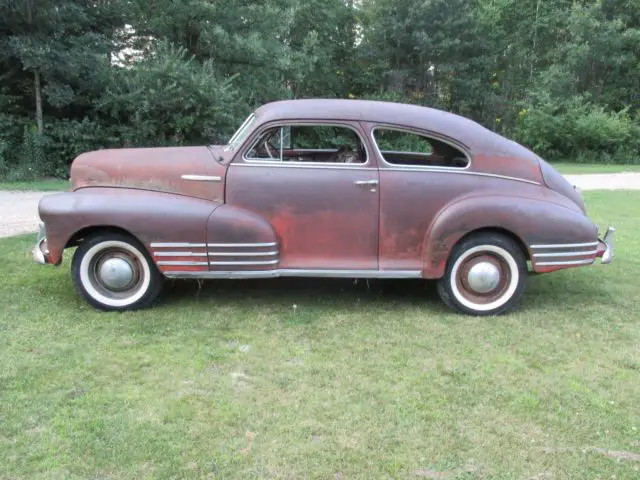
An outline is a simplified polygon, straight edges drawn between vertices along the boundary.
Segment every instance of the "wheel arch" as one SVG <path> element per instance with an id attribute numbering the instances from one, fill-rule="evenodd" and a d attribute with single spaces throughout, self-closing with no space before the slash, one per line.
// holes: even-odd
<path id="1" fill-rule="evenodd" d="M 467 240 L 472 236 L 484 234 L 498 234 L 509 238 L 514 241 L 514 243 L 518 245 L 524 257 L 527 261 L 531 261 L 531 255 L 523 239 L 512 231 L 507 228 L 498 226 L 487 226 L 474 229 L 463 235 L 452 246 L 451 251 L 458 245 Z"/>
<path id="2" fill-rule="evenodd" d="M 531 253 L 528 247 L 532 229 L 540 228 L 540 218 L 532 219 L 534 213 L 540 213 L 542 203 L 534 199 L 518 197 L 518 203 L 514 205 L 512 197 L 485 191 L 484 195 L 475 194 L 458 198 L 443 207 L 433 220 L 425 236 L 422 253 L 423 277 L 429 279 L 439 279 L 444 275 L 448 260 L 455 246 L 472 236 L 483 233 L 491 233 L 500 234 L 514 241 L 518 246 L 527 262 L 531 261 Z"/>
<path id="3" fill-rule="evenodd" d="M 97 235 L 111 233 L 118 233 L 132 238 L 146 248 L 144 242 L 130 231 L 120 226 L 104 224 L 105 225 L 95 225 L 83 227 L 71 235 L 65 244 L 64 249 L 75 247 L 79 245 L 85 238 Z"/>

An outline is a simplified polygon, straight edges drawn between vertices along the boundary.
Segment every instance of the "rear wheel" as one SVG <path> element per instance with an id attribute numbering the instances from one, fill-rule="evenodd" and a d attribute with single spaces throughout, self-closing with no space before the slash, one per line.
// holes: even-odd
<path id="1" fill-rule="evenodd" d="M 518 244 L 509 237 L 495 233 L 481 233 L 471 236 L 459 243 L 453 250 L 448 261 L 444 276 L 438 282 L 437 287 L 439 295 L 448 306 L 462 313 L 479 316 L 498 315 L 508 312 L 516 306 L 523 294 L 527 276 L 526 258 Z"/>
<path id="2" fill-rule="evenodd" d="M 77 248 L 72 261 L 72 278 L 77 291 L 95 308 L 107 311 L 132 310 L 148 307 L 158 296 L 161 290 L 164 278 L 142 245 L 132 237 L 118 233 L 105 233 L 89 237 Z"/>

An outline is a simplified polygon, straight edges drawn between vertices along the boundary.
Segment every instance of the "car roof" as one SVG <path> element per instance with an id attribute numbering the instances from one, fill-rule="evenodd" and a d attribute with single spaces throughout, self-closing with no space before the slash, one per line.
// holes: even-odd
<path id="1" fill-rule="evenodd" d="M 286 120 L 346 120 L 368 122 L 377 122 L 424 130 L 443 135 L 459 141 L 469 148 L 474 149 L 489 141 L 494 145 L 497 139 L 508 141 L 474 121 L 456 114 L 424 106 L 382 101 L 347 99 L 299 99 L 295 100 L 285 100 L 268 103 L 257 109 L 255 113 L 261 123 L 273 121 Z"/>

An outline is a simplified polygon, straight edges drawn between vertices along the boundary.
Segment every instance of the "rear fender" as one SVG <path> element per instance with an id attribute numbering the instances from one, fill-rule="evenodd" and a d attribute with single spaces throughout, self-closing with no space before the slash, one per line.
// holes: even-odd
<path id="1" fill-rule="evenodd" d="M 442 277 L 451 251 L 462 238 L 472 232 L 483 229 L 495 229 L 508 232 L 518 239 L 527 258 L 532 260 L 535 272 L 546 272 L 561 269 L 539 266 L 537 260 L 532 254 L 532 245 L 577 244 L 597 241 L 597 230 L 593 222 L 575 207 L 571 208 L 560 204 L 532 198 L 518 198 L 496 194 L 478 196 L 469 196 L 450 203 L 441 210 L 432 223 L 425 237 L 423 248 L 423 277 L 433 279 Z"/>

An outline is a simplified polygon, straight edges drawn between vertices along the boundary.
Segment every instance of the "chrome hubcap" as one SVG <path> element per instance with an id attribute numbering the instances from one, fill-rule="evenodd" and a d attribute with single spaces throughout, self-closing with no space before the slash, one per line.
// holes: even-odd
<path id="1" fill-rule="evenodd" d="M 501 279 L 500 269 L 492 263 L 488 262 L 480 262 L 472 267 L 469 271 L 467 279 L 468 286 L 474 291 L 480 294 L 486 294 L 491 292 L 497 288 Z"/>
<path id="2" fill-rule="evenodd" d="M 126 289 L 134 280 L 134 268 L 128 260 L 118 257 L 112 257 L 102 262 L 97 273 L 102 284 L 109 289 L 117 291 Z"/>

